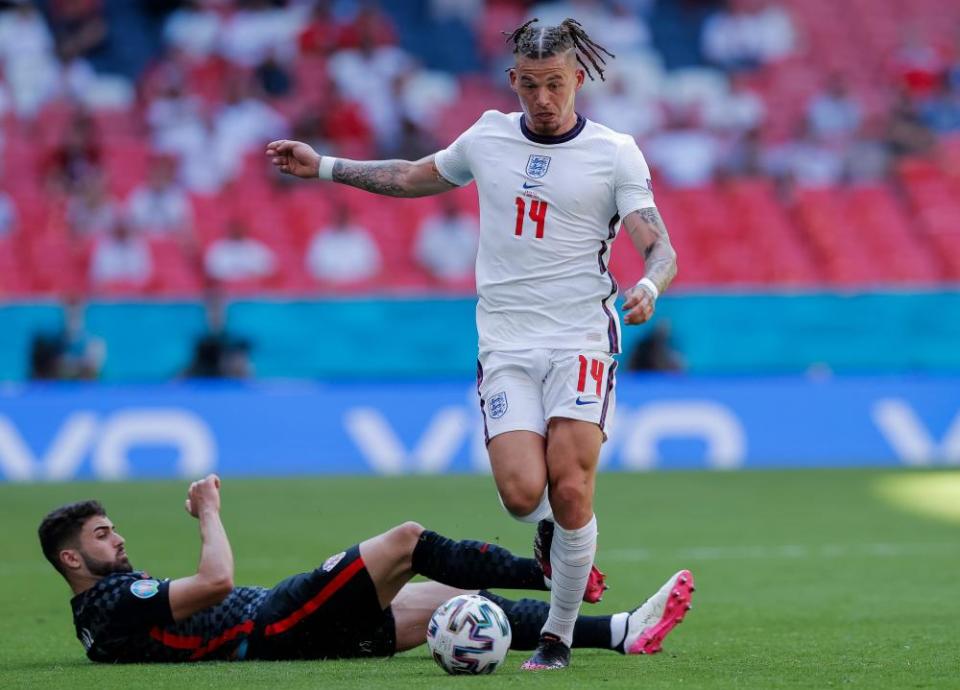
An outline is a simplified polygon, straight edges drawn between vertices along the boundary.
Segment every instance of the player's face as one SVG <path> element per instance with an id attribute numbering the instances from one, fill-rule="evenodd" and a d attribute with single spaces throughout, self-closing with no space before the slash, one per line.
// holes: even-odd
<path id="1" fill-rule="evenodd" d="M 114 572 L 131 572 L 133 568 L 125 552 L 125 540 L 116 530 L 112 522 L 106 516 L 94 516 L 85 523 L 80 535 L 80 542 L 78 551 L 84 567 L 91 575 L 102 577 Z"/>
<path id="2" fill-rule="evenodd" d="M 560 135 L 572 128 L 576 122 L 575 107 L 575 95 L 584 83 L 585 72 L 578 68 L 572 53 L 540 59 L 518 56 L 515 68 L 510 70 L 510 86 L 518 95 L 528 127 L 536 133 L 547 135 Z"/>

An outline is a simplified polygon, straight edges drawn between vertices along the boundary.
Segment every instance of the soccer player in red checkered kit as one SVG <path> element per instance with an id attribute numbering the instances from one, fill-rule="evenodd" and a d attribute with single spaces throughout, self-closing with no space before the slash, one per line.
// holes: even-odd
<path id="1" fill-rule="evenodd" d="M 91 660 L 101 662 L 180 662 L 214 660 L 293 660 L 390 656 L 425 643 L 428 620 L 436 608 L 452 596 L 479 592 L 502 607 L 512 627 L 512 649 L 534 649 L 548 613 L 548 604 L 534 599 L 510 600 L 482 588 L 546 589 L 543 570 L 536 559 L 516 557 L 497 545 L 472 540 L 453 541 L 410 521 L 327 558 L 320 567 L 285 579 L 272 588 L 234 586 L 234 558 L 220 515 L 220 480 L 214 474 L 189 486 L 185 510 L 200 522 L 201 556 L 196 574 L 172 580 L 155 578 L 132 567 L 124 540 L 96 500 L 64 505 L 46 516 L 38 529 L 42 551 L 73 591 L 71 603 L 77 635 Z M 571 639 L 575 646 L 613 650 L 625 654 L 652 653 L 660 649 L 663 638 L 688 609 L 693 585 L 689 571 L 679 572 L 637 609 L 606 616 L 579 616 Z M 416 573 L 431 578 L 434 582 L 409 583 Z"/>
<path id="2" fill-rule="evenodd" d="M 267 154 L 282 172 L 305 178 L 329 180 L 388 196 L 411 197 L 439 194 L 475 180 L 479 197 L 481 232 L 476 268 L 479 345 L 478 386 L 492 472 L 504 507 L 516 519 L 538 525 L 534 549 L 551 581 L 551 606 L 538 649 L 523 667 L 532 670 L 565 668 L 569 663 L 573 629 L 582 600 L 596 602 L 605 590 L 604 577 L 594 565 L 598 527 L 593 508 L 595 471 L 614 411 L 616 360 L 621 344 L 619 320 L 614 307 L 619 289 L 608 268 L 611 245 L 622 226 L 645 259 L 645 276 L 627 292 L 623 307 L 627 324 L 642 324 L 652 317 L 657 299 L 677 273 L 676 255 L 654 200 L 648 167 L 633 138 L 590 121 L 575 112 L 575 95 L 595 70 L 602 79 L 607 51 L 592 40 L 576 20 L 568 19 L 557 26 L 538 26 L 534 19 L 508 35 L 516 59 L 508 77 L 523 112 L 506 114 L 490 110 L 446 149 L 418 161 L 355 161 L 319 155 L 305 143 L 283 140 L 268 144 Z"/>

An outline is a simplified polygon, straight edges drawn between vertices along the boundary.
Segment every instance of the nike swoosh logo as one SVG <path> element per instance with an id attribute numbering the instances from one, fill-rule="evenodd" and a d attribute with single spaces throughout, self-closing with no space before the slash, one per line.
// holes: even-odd
<path id="1" fill-rule="evenodd" d="M 595 401 L 582 401 L 579 396 L 576 400 L 576 405 L 580 406 L 583 405 L 595 404 L 599 402 L 600 401 L 593 400 Z"/>
<path id="2" fill-rule="evenodd" d="M 522 184 L 523 189 L 529 189 L 536 188 L 544 185 L 542 184 L 532 184 L 525 182 Z"/>

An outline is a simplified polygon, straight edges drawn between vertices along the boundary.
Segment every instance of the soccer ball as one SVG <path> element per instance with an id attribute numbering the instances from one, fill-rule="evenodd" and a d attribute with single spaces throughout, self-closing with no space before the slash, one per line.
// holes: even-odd
<path id="1" fill-rule="evenodd" d="M 451 598 L 436 609 L 428 624 L 427 633 L 427 642 L 435 662 L 449 674 L 488 674 L 494 672 L 503 661 L 510 646 L 512 634 L 507 616 L 499 606 L 481 595 L 466 594 Z"/>

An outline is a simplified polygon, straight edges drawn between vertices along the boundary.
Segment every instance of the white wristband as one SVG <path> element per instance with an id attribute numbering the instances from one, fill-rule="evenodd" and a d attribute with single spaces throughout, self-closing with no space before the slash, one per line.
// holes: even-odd
<path id="1" fill-rule="evenodd" d="M 318 177 L 322 180 L 332 180 L 334 166 L 338 159 L 336 157 L 326 156 L 322 156 L 319 164 Z"/>
<path id="2" fill-rule="evenodd" d="M 643 277 L 637 284 L 637 286 L 643 285 L 649 290 L 651 291 L 655 300 L 659 297 L 659 290 L 653 281 L 647 277 Z"/>

